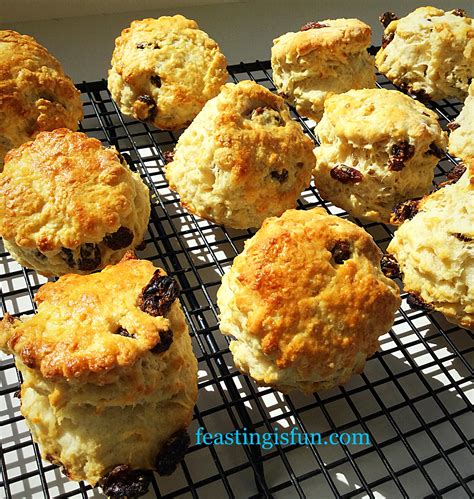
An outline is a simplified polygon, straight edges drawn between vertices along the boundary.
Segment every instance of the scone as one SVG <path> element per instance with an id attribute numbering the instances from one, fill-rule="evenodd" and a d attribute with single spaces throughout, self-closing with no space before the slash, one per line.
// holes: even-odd
<path id="1" fill-rule="evenodd" d="M 96 138 L 88 138 L 85 134 L 64 129 L 58 129 L 51 132 L 41 132 L 34 141 L 28 142 L 8 153 L 5 159 L 5 169 L 0 175 L 0 234 L 4 240 L 5 247 L 20 264 L 33 269 L 46 276 L 61 275 L 67 273 L 88 273 L 119 261 L 127 250 L 140 244 L 144 237 L 150 213 L 149 191 L 143 183 L 138 173 L 132 173 L 121 155 L 113 148 L 106 149 Z"/>
<path id="2" fill-rule="evenodd" d="M 446 149 L 447 137 L 439 125 L 436 114 L 417 101 L 398 91 L 381 89 L 350 90 L 344 94 L 331 96 L 326 100 L 324 116 L 315 130 L 321 145 L 315 149 L 316 165 L 313 173 L 316 187 L 324 198 L 344 209 L 353 216 L 381 222 L 389 222 L 392 209 L 402 201 L 423 195 L 429 191 L 434 177 L 434 169 Z"/>
<path id="3" fill-rule="evenodd" d="M 220 328 L 222 333 L 234 337 L 229 346 L 238 369 L 249 375 L 260 385 L 273 387 L 284 392 L 295 389 L 307 392 L 329 388 L 347 382 L 352 374 L 362 372 L 366 359 L 378 350 L 378 337 L 389 330 L 393 323 L 395 313 L 401 302 L 397 285 L 382 273 L 380 263 L 382 254 L 369 234 L 351 222 L 328 214 L 321 208 L 309 210 L 288 210 L 279 218 L 268 218 L 259 231 L 246 243 L 244 251 L 236 257 L 230 270 L 223 277 L 217 296 L 220 313 Z"/>
<path id="4" fill-rule="evenodd" d="M 66 76 L 59 62 L 42 46 L 31 37 L 9 30 L 0 31 L 0 171 L 2 170 L 5 154 L 10 150 L 34 138 L 40 131 L 47 131 L 62 127 L 76 130 L 78 121 L 83 118 L 80 93 L 74 86 L 70 78 Z"/>
<path id="5" fill-rule="evenodd" d="M 466 98 L 469 84 L 474 76 L 474 22 L 460 9 L 447 12 L 434 7 L 420 7 L 402 19 L 398 19 L 393 15 L 384 15 L 381 19 L 386 25 L 381 48 L 375 57 L 378 70 L 394 83 L 414 96 L 423 99 L 429 98 L 435 100 L 453 97 L 463 100 Z"/>
<path id="6" fill-rule="evenodd" d="M 299 124 L 292 120 L 287 107 L 282 99 L 262 86 L 250 81 L 242 81 L 236 85 L 230 83 L 224 86 L 220 94 L 206 104 L 204 108 L 188 129 L 179 138 L 172 162 L 167 165 L 166 174 L 171 189 L 179 193 L 181 204 L 189 211 L 203 218 L 231 227 L 241 229 L 260 226 L 266 217 L 279 215 L 285 210 L 295 206 L 297 198 L 309 184 L 314 160 L 312 154 L 313 142 L 305 136 Z"/>
<path id="7" fill-rule="evenodd" d="M 137 490 L 146 491 L 147 470 L 156 470 L 161 474 L 170 474 L 183 457 L 189 442 L 186 429 L 191 420 L 197 396 L 197 364 L 184 316 L 178 300 L 179 288 L 177 283 L 149 261 L 135 259 L 130 251 L 120 263 L 88 276 L 66 275 L 41 287 L 35 298 L 38 308 L 37 314 L 16 319 L 7 315 L 0 324 L 0 348 L 16 356 L 16 365 L 23 377 L 21 388 L 21 411 L 40 449 L 43 458 L 63 467 L 65 474 L 73 480 L 85 480 L 94 486 L 99 483 L 108 497 L 135 497 Z"/>
<path id="8" fill-rule="evenodd" d="M 451 154 L 467 161 L 469 159 L 474 157 L 474 82 L 470 84 L 469 91 L 469 95 L 465 100 L 464 105 L 458 117 L 451 123 L 447 126 L 451 131 L 448 148 Z"/>
<path id="9" fill-rule="evenodd" d="M 442 312 L 449 321 L 469 329 L 474 329 L 474 158 L 466 162 L 466 170 L 458 181 L 440 189 L 419 201 L 415 209 L 411 209 L 412 218 L 404 222 L 397 231 L 387 250 L 397 260 L 401 272 L 405 290 L 411 294 L 410 300 L 426 309 Z"/>
<path id="10" fill-rule="evenodd" d="M 332 93 L 342 93 L 351 89 L 370 88 L 375 87 L 375 70 L 373 57 L 368 54 L 367 49 L 371 43 L 371 27 L 357 19 L 337 19 L 309 23 L 303 26 L 298 33 L 289 32 L 274 40 L 271 55 L 271 62 L 274 83 L 277 89 L 297 110 L 299 114 L 320 121 L 326 97 Z"/>
<path id="11" fill-rule="evenodd" d="M 217 43 L 198 27 L 197 23 L 180 15 L 171 17 L 165 16 L 155 19 L 150 18 L 132 22 L 131 26 L 123 31 L 116 40 L 108 80 L 108 87 L 114 99 L 124 114 L 152 124 L 159 128 L 173 130 L 187 126 L 199 112 L 207 101 L 216 95 L 227 79 L 226 59 L 220 51 Z"/>

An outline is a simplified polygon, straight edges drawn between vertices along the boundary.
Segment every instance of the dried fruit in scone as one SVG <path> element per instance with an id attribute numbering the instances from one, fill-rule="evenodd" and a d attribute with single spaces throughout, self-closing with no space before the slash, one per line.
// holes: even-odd
<path id="1" fill-rule="evenodd" d="M 51 132 L 41 132 L 34 141 L 26 143 L 8 153 L 5 159 L 5 169 L 0 175 L 0 235 L 4 238 L 5 247 L 19 263 L 47 276 L 69 273 L 88 273 L 120 260 L 128 248 L 134 248 L 143 241 L 150 213 L 149 191 L 142 181 L 138 173 L 132 173 L 123 157 L 113 148 L 105 148 L 99 140 L 67 129 L 58 129 Z"/>
<path id="2" fill-rule="evenodd" d="M 448 320 L 468 329 L 474 329 L 474 158 L 465 163 L 466 169 L 460 179 L 430 194 L 417 203 L 416 210 L 413 216 L 401 225 L 387 249 L 388 253 L 392 254 L 398 262 L 405 290 L 413 295 L 417 304 L 429 309 L 442 312 Z"/>
<path id="3" fill-rule="evenodd" d="M 435 7 L 420 7 L 405 17 L 398 19 L 394 16 L 387 20 L 381 47 L 376 56 L 376 64 L 379 71 L 395 84 L 421 100 L 429 98 L 435 100 L 452 97 L 462 100 L 466 98 L 469 84 L 474 76 L 474 21 L 460 9 L 445 12 Z"/>
<path id="4" fill-rule="evenodd" d="M 259 226 L 267 216 L 280 215 L 284 210 L 295 206 L 297 198 L 309 184 L 314 160 L 312 153 L 313 143 L 303 132 L 299 124 L 292 120 L 283 99 L 262 86 L 250 81 L 243 81 L 236 84 L 226 84 L 219 95 L 207 103 L 201 112 L 191 125 L 179 138 L 172 162 L 167 165 L 166 174 L 171 189 L 179 193 L 181 204 L 189 211 L 201 217 L 230 227 L 242 229 Z"/>
<path id="5" fill-rule="evenodd" d="M 31 37 L 9 30 L 2 30 L 0 34 L 0 169 L 2 171 L 5 154 L 10 150 L 34 138 L 40 132 L 63 127 L 76 130 L 78 122 L 83 116 L 80 95 L 70 78 L 66 76 L 59 62 L 42 46 Z"/>
<path id="6" fill-rule="evenodd" d="M 394 90 L 376 89 L 361 89 L 330 97 L 326 100 L 324 116 L 315 130 L 321 145 L 315 149 L 316 165 L 313 173 L 315 184 L 322 196 L 354 216 L 376 221 L 388 222 L 393 208 L 402 201 L 423 195 L 429 191 L 434 177 L 434 169 L 440 158 L 444 157 L 448 136 L 442 131 L 435 113 L 403 93 Z"/>
<path id="7" fill-rule="evenodd" d="M 323 113 L 323 108 L 326 97 L 332 93 L 341 93 L 354 89 L 375 87 L 375 73 L 374 58 L 368 54 L 367 49 L 371 43 L 371 27 L 357 19 L 337 19 L 309 23 L 303 26 L 299 32 L 289 32 L 274 40 L 272 50 L 271 62 L 273 73 L 273 80 L 277 89 L 300 114 L 319 121 Z"/>
<path id="8" fill-rule="evenodd" d="M 162 129 L 177 129 L 187 126 L 199 112 L 207 101 L 216 95 L 227 79 L 226 59 L 221 52 L 217 43 L 198 27 L 197 23 L 180 15 L 171 17 L 165 16 L 155 19 L 150 18 L 132 22 L 130 27 L 123 30 L 120 36 L 116 39 L 108 79 L 108 86 L 113 98 L 123 113 Z"/>
<path id="9" fill-rule="evenodd" d="M 474 158 L 474 82 L 471 82 L 469 89 L 469 95 L 466 99 L 463 107 L 458 117 L 451 123 L 447 126 L 451 131 L 449 138 L 449 143 L 448 148 L 450 153 L 455 156 L 467 161 L 468 160 Z"/>
<path id="10" fill-rule="evenodd" d="M 23 377 L 21 388 L 21 411 L 44 458 L 62 467 L 66 475 L 73 480 L 85 480 L 94 486 L 99 484 L 108 497 L 135 497 L 146 492 L 150 469 L 169 475 L 184 456 L 190 438 L 185 431 L 191 420 L 197 395 L 197 364 L 184 316 L 175 292 L 167 292 L 170 287 L 177 290 L 177 284 L 163 270 L 155 268 L 151 262 L 135 259 L 130 251 L 117 265 L 107 267 L 99 273 L 85 276 L 70 274 L 42 286 L 36 296 L 37 314 L 17 319 L 7 315 L 0 324 L 0 347 L 7 353 L 13 353 Z"/>
<path id="11" fill-rule="evenodd" d="M 233 265 L 223 277 L 217 300 L 220 311 L 220 328 L 222 333 L 233 337 L 230 347 L 236 366 L 243 372 L 250 375 L 259 385 L 270 386 L 284 392 L 295 389 L 307 392 L 329 388 L 347 382 L 351 375 L 362 371 L 367 357 L 378 350 L 378 337 L 388 331 L 393 324 L 395 313 L 401 302 L 397 285 L 383 274 L 380 267 L 382 254 L 369 234 L 351 222 L 331 215 L 319 208 L 310 210 L 288 210 L 279 218 L 268 218 L 257 233 L 246 243 L 244 251 L 234 259 Z"/>

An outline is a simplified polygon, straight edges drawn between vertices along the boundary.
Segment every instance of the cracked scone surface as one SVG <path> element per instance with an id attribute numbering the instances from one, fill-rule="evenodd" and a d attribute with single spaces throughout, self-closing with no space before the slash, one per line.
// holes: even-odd
<path id="1" fill-rule="evenodd" d="M 236 257 L 230 270 L 224 275 L 217 297 L 220 314 L 220 327 L 222 334 L 233 336 L 230 347 L 237 367 L 261 385 L 270 386 L 284 392 L 296 389 L 306 392 L 329 388 L 346 382 L 354 372 L 362 372 L 366 358 L 378 349 L 378 337 L 389 330 L 393 323 L 396 310 L 400 304 L 399 291 L 396 284 L 384 276 L 380 269 L 381 252 L 369 234 L 351 222 L 329 215 L 322 209 L 288 210 L 279 218 L 268 218 L 259 231 L 246 243 L 244 251 Z"/>
<path id="2" fill-rule="evenodd" d="M 397 260 L 403 276 L 404 289 L 416 295 L 427 305 L 444 314 L 448 320 L 468 329 L 474 329 L 474 158 L 466 162 L 466 171 L 458 182 L 447 186 L 423 198 L 418 205 L 418 213 L 399 228 L 386 251 L 393 254 Z"/>
<path id="3" fill-rule="evenodd" d="M 469 95 L 466 99 L 463 107 L 460 113 L 453 123 L 456 128 L 450 133 L 448 149 L 451 154 L 464 160 L 474 159 L 474 81 L 469 88 Z"/>
<path id="4" fill-rule="evenodd" d="M 175 130 L 188 125 L 199 112 L 207 101 L 216 95 L 227 79 L 226 59 L 221 52 L 217 43 L 198 27 L 197 23 L 180 15 L 171 17 L 165 16 L 155 19 L 150 18 L 132 22 L 130 27 L 123 30 L 121 34 L 116 40 L 108 80 L 108 88 L 123 114 L 154 124 L 157 128 Z"/>
<path id="5" fill-rule="evenodd" d="M 76 131 L 78 122 L 83 117 L 79 91 L 75 87 L 71 79 L 65 75 L 60 63 L 42 46 L 32 37 L 9 30 L 2 30 L 0 35 L 0 171 L 2 170 L 5 154 L 10 150 L 34 138 L 40 132 L 65 127 Z"/>
<path id="6" fill-rule="evenodd" d="M 313 143 L 303 132 L 299 124 L 292 120 L 283 99 L 261 86 L 251 81 L 243 81 L 237 84 L 226 84 L 219 95 L 207 103 L 204 108 L 188 129 L 179 137 L 173 160 L 167 167 L 166 174 L 171 189 L 179 193 L 181 203 L 188 211 L 219 224 L 241 229 L 260 226 L 265 217 L 279 215 L 286 209 L 294 207 L 301 192 L 309 185 L 314 159 L 312 153 Z"/>
<path id="7" fill-rule="evenodd" d="M 421 7 L 401 19 L 392 21 L 385 29 L 381 48 L 376 56 L 376 64 L 379 71 L 395 84 L 405 89 L 410 93 L 421 98 L 426 97 L 436 100 L 452 97 L 462 100 L 466 98 L 470 80 L 474 77 L 474 21 L 462 12 L 452 11 L 445 12 L 435 7 Z"/>
<path id="8" fill-rule="evenodd" d="M 142 242 L 148 222 L 150 211 L 149 192 L 138 174 L 130 171 L 125 161 L 114 148 L 107 149 L 96 138 L 88 138 L 85 134 L 64 129 L 58 129 L 51 132 L 41 132 L 34 141 L 26 143 L 8 153 L 5 160 L 5 169 L 0 175 L 0 232 L 6 248 L 19 263 L 48 276 L 69 273 L 87 273 L 119 261 L 127 249 L 133 248 Z"/>
<path id="9" fill-rule="evenodd" d="M 38 313 L 18 320 L 8 316 L 0 323 L 0 348 L 16 356 L 16 365 L 23 375 L 21 390 L 21 410 L 44 458 L 63 467 L 68 477 L 74 480 L 85 480 L 94 485 L 117 465 L 125 465 L 134 470 L 155 469 L 157 456 L 171 436 L 189 425 L 197 395 L 197 366 L 183 312 L 176 297 L 159 296 L 162 315 L 151 316 L 140 308 L 140 295 L 152 279 L 166 279 L 164 271 L 155 268 L 151 262 L 133 259 L 127 255 L 118 265 L 106 267 L 102 272 L 86 276 L 66 275 L 41 287 L 36 296 Z"/>
<path id="10" fill-rule="evenodd" d="M 337 19 L 308 24 L 315 27 L 298 32 L 289 32 L 274 40 L 272 49 L 271 62 L 275 86 L 296 109 L 301 115 L 309 117 L 317 121 L 321 119 L 325 98 L 332 93 L 342 93 L 354 88 L 375 88 L 375 73 L 374 58 L 368 54 L 367 49 L 371 43 L 371 27 L 357 19 Z"/>
<path id="11" fill-rule="evenodd" d="M 350 90 L 344 94 L 331 96 L 326 100 L 324 117 L 315 129 L 321 145 L 315 148 L 316 165 L 313 173 L 315 184 L 322 197 L 344 209 L 353 216 L 376 221 L 389 222 L 392 209 L 402 201 L 424 195 L 430 190 L 434 174 L 434 169 L 447 147 L 447 137 L 440 127 L 435 113 L 403 93 L 394 90 L 376 89 Z"/>

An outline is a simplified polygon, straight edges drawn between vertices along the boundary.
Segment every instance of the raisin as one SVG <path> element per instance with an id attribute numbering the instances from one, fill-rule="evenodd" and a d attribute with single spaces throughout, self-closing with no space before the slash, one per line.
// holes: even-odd
<path id="1" fill-rule="evenodd" d="M 466 167 L 462 164 L 458 164 L 452 168 L 446 175 L 447 179 L 453 183 L 457 182 L 459 180 L 466 170 Z"/>
<path id="2" fill-rule="evenodd" d="M 420 295 L 414 292 L 409 292 L 407 296 L 407 304 L 413 309 L 417 309 L 422 310 L 426 312 L 430 312 L 434 310 L 434 308 L 431 304 L 427 303 L 422 299 Z"/>
<path id="3" fill-rule="evenodd" d="M 444 158 L 445 156 L 445 151 L 444 151 L 440 148 L 433 142 L 432 144 L 431 142 L 429 149 L 426 154 L 431 155 L 433 155 L 440 159 Z"/>
<path id="4" fill-rule="evenodd" d="M 113 470 L 108 473 L 99 481 L 99 485 L 102 489 L 104 494 L 108 497 L 114 498 L 131 497 L 137 497 L 147 494 L 151 478 L 151 472 L 144 470 L 131 470 L 128 465 L 118 465 Z"/>
<path id="5" fill-rule="evenodd" d="M 139 119 L 143 121 L 153 120 L 156 115 L 157 111 L 157 107 L 156 102 L 150 95 L 145 94 L 138 97 L 138 101 L 145 104 L 147 108 L 143 114 L 140 110 L 140 114 Z"/>
<path id="6" fill-rule="evenodd" d="M 73 255 L 72 250 L 68 248 L 62 247 L 61 250 L 65 257 L 66 262 L 69 267 L 71 268 L 75 268 L 75 261 Z"/>
<path id="7" fill-rule="evenodd" d="M 151 83 L 157 87 L 157 88 L 161 88 L 162 84 L 162 83 L 161 79 L 159 75 L 152 75 L 150 79 Z"/>
<path id="8" fill-rule="evenodd" d="M 385 276 L 389 278 L 401 278 L 401 274 L 399 266 L 397 261 L 395 257 L 391 254 L 385 253 L 381 259 L 381 269 Z"/>
<path id="9" fill-rule="evenodd" d="M 138 300 L 138 307 L 144 312 L 154 316 L 165 316 L 173 303 L 179 295 L 179 287 L 177 283 L 172 277 L 160 275 L 160 271 L 156 270 L 150 282 L 143 288 Z"/>
<path id="10" fill-rule="evenodd" d="M 284 168 L 281 172 L 275 171 L 270 172 L 271 177 L 281 183 L 284 183 L 288 178 L 288 171 L 285 169 Z"/>
<path id="11" fill-rule="evenodd" d="M 470 237 L 466 235 L 459 233 L 453 233 L 452 235 L 458 239 L 459 240 L 463 242 L 470 242 L 474 240 Z"/>
<path id="12" fill-rule="evenodd" d="M 467 14 L 465 10 L 460 8 L 456 8 L 453 12 L 452 11 L 453 15 L 461 17 L 467 17 Z"/>
<path id="13" fill-rule="evenodd" d="M 163 157 L 166 165 L 167 164 L 168 164 L 174 160 L 174 150 L 170 150 L 172 151 L 166 151 L 163 153 Z"/>
<path id="14" fill-rule="evenodd" d="M 159 49 L 160 47 L 157 42 L 151 42 L 145 43 L 144 42 L 136 44 L 136 48 L 139 49 L 151 48 L 152 49 Z"/>
<path id="15" fill-rule="evenodd" d="M 170 437 L 161 450 L 156 459 L 156 469 L 159 475 L 164 476 L 172 474 L 175 470 L 179 462 L 183 460 L 190 443 L 190 438 L 186 430 L 184 429 L 178 431 Z"/>
<path id="16" fill-rule="evenodd" d="M 331 251 L 334 260 L 336 264 L 342 264 L 351 257 L 351 250 L 350 245 L 347 241 L 338 240 L 335 244 Z"/>
<path id="17" fill-rule="evenodd" d="M 134 235 L 132 231 L 126 227 L 121 226 L 117 231 L 111 234 L 107 234 L 104 238 L 104 242 L 109 248 L 113 250 L 117 250 L 128 247 L 133 243 Z"/>
<path id="18" fill-rule="evenodd" d="M 362 181 L 363 177 L 362 173 L 356 169 L 342 164 L 337 166 L 336 166 L 331 169 L 330 174 L 332 178 L 339 181 L 344 184 L 349 183 L 357 183 Z"/>
<path id="19" fill-rule="evenodd" d="M 328 25 L 323 23 L 315 22 L 308 22 L 300 28 L 300 31 L 306 31 L 312 29 L 318 29 L 328 27 Z"/>
<path id="20" fill-rule="evenodd" d="M 168 350 L 170 347 L 173 341 L 173 333 L 172 331 L 168 329 L 169 330 L 160 331 L 159 334 L 160 338 L 160 342 L 155 345 L 150 351 L 153 353 L 157 354 L 162 353 Z"/>
<path id="21" fill-rule="evenodd" d="M 379 20 L 385 29 L 392 21 L 400 19 L 392 12 L 386 12 L 381 15 L 380 14 Z"/>
<path id="22" fill-rule="evenodd" d="M 38 250 L 36 250 L 35 253 L 35 255 L 38 259 L 43 260 L 47 258 L 43 253 Z"/>
<path id="23" fill-rule="evenodd" d="M 460 126 L 461 125 L 453 121 L 448 124 L 447 123 L 447 127 L 451 132 L 459 128 Z"/>
<path id="24" fill-rule="evenodd" d="M 411 219 L 417 214 L 418 210 L 419 200 L 409 200 L 400 203 L 394 207 L 393 213 L 390 220 L 391 223 L 396 225 L 401 224 L 406 221 Z"/>
<path id="25" fill-rule="evenodd" d="M 123 336 L 129 338 L 135 338 L 135 335 L 131 333 L 130 333 L 124 328 L 120 326 L 115 332 L 114 334 L 119 334 L 117 335 Z"/>
<path id="26" fill-rule="evenodd" d="M 77 263 L 77 269 L 85 271 L 91 271 L 96 270 L 101 263 L 101 255 L 100 248 L 96 244 L 88 243 L 84 243 L 80 248 L 80 257 Z"/>
<path id="27" fill-rule="evenodd" d="M 143 241 L 134 248 L 139 251 L 140 251 L 145 249 L 146 247 L 146 243 L 147 242 Z"/>
<path id="28" fill-rule="evenodd" d="M 386 48 L 390 42 L 394 39 L 395 34 L 392 32 L 393 33 L 384 34 L 382 38 L 382 42 L 381 45 L 382 49 Z"/>
<path id="29" fill-rule="evenodd" d="M 278 94 L 281 98 L 285 99 L 285 100 L 289 98 L 289 95 L 284 92 L 278 92 Z"/>
<path id="30" fill-rule="evenodd" d="M 412 86 L 412 85 L 403 82 L 399 84 L 400 89 L 421 102 L 426 102 L 430 100 L 429 96 L 424 89 L 414 90 Z"/>
<path id="31" fill-rule="evenodd" d="M 21 389 L 18 389 L 20 390 L 16 390 L 13 394 L 13 397 L 20 399 L 21 399 Z"/>
<path id="32" fill-rule="evenodd" d="M 391 154 L 389 159 L 388 166 L 390 171 L 400 171 L 404 168 L 405 162 L 413 157 L 415 153 L 415 148 L 412 144 L 411 146 L 408 141 L 400 141 L 392 146 L 391 150 Z"/>

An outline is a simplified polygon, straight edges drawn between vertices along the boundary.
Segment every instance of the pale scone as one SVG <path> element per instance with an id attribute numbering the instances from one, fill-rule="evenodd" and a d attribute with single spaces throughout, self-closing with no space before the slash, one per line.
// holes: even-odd
<path id="1" fill-rule="evenodd" d="M 448 150 L 453 155 L 467 161 L 469 159 L 474 159 L 474 82 L 470 84 L 469 91 L 469 95 L 466 99 L 463 107 L 458 117 L 451 123 L 447 126 L 451 131 L 449 138 Z"/>
<path id="2" fill-rule="evenodd" d="M 411 219 L 405 221 L 397 231 L 387 250 L 398 262 L 405 290 L 411 294 L 410 300 L 426 309 L 442 312 L 449 321 L 469 329 L 474 329 L 474 158 L 466 162 L 466 170 L 458 181 L 440 189 L 411 206 Z"/>
<path id="3" fill-rule="evenodd" d="M 20 264 L 33 269 L 46 276 L 57 276 L 67 273 L 88 273 L 119 261 L 127 249 L 134 248 L 143 241 L 150 214 L 149 192 L 138 173 L 132 173 L 121 155 L 113 148 L 105 148 L 96 138 L 88 138 L 85 134 L 64 129 L 58 129 L 51 132 L 41 132 L 34 141 L 28 142 L 9 152 L 5 159 L 5 169 L 0 175 L 0 234 L 4 241 L 5 247 Z"/>
<path id="4" fill-rule="evenodd" d="M 303 26 L 299 32 L 289 32 L 274 40 L 271 55 L 271 62 L 274 83 L 277 89 L 297 110 L 299 114 L 320 121 L 326 97 L 332 93 L 342 93 L 351 89 L 370 88 L 375 87 L 375 69 L 373 57 L 368 54 L 367 49 L 371 43 L 371 27 L 357 19 L 337 19 L 309 23 Z"/>
<path id="5" fill-rule="evenodd" d="M 460 9 L 447 12 L 434 7 L 420 7 L 402 19 L 397 19 L 393 14 L 382 16 L 381 20 L 386 24 L 381 48 L 375 57 L 378 70 L 394 83 L 411 94 L 421 99 L 429 98 L 435 100 L 453 97 L 463 100 L 466 98 L 469 84 L 474 76 L 474 22 Z"/>
<path id="6" fill-rule="evenodd" d="M 393 208 L 402 201 L 423 195 L 429 191 L 434 177 L 434 169 L 440 158 L 444 156 L 447 143 L 447 135 L 440 127 L 435 113 L 403 93 L 394 90 L 376 89 L 350 90 L 344 94 L 331 96 L 326 100 L 324 116 L 315 130 L 321 145 L 315 149 L 316 165 L 313 173 L 315 184 L 321 195 L 353 216 L 381 222 L 388 222 Z"/>
<path id="7" fill-rule="evenodd" d="M 155 19 L 150 18 L 132 22 L 130 27 L 123 30 L 120 36 L 116 39 L 108 79 L 108 88 L 122 113 L 152 124 L 159 128 L 174 130 L 187 126 L 199 112 L 207 101 L 216 95 L 228 77 L 225 58 L 216 42 L 198 27 L 197 23 L 180 15 L 171 17 L 165 16 Z"/>
<path id="8" fill-rule="evenodd" d="M 185 430 L 191 421 L 197 394 L 197 364 L 184 316 L 178 300 L 179 288 L 176 282 L 148 261 L 134 259 L 133 254 L 127 254 L 120 263 L 88 276 L 66 275 L 41 287 L 35 298 L 38 308 L 37 314 L 16 319 L 8 315 L 0 323 L 0 346 L 5 353 L 12 353 L 23 378 L 21 389 L 21 411 L 44 458 L 61 467 L 71 480 L 85 480 L 93 486 L 99 483 L 108 497 L 135 497 L 146 492 L 149 475 L 146 470 L 155 470 L 164 475 L 172 473 L 179 461 L 183 458 L 190 440 Z"/>
<path id="9" fill-rule="evenodd" d="M 260 226 L 266 217 L 279 215 L 287 209 L 295 206 L 297 198 L 309 184 L 314 161 L 312 154 L 313 143 L 303 132 L 299 124 L 292 120 L 283 99 L 262 86 L 250 81 L 242 81 L 236 85 L 230 83 L 224 86 L 220 94 L 206 104 L 204 108 L 188 129 L 181 135 L 176 146 L 173 161 L 167 166 L 166 175 L 171 189 L 179 193 L 181 204 L 189 211 L 201 217 L 230 227 L 242 229 Z"/>
<path id="10" fill-rule="evenodd" d="M 380 263 L 382 254 L 369 234 L 351 222 L 328 214 L 321 208 L 309 210 L 288 210 L 279 218 L 268 218 L 259 231 L 246 243 L 244 251 L 234 259 L 232 267 L 223 277 L 217 296 L 220 313 L 220 328 L 222 333 L 233 337 L 230 347 L 236 366 L 262 386 L 271 386 L 284 392 L 295 389 L 307 392 L 328 388 L 345 383 L 353 373 L 361 373 L 367 358 L 378 350 L 378 337 L 392 328 L 395 313 L 401 302 L 397 285 L 382 273 Z"/>
<path id="11" fill-rule="evenodd" d="M 66 76 L 59 62 L 42 46 L 31 37 L 9 30 L 0 31 L 0 171 L 2 170 L 5 154 L 10 150 L 34 138 L 40 131 L 47 131 L 62 127 L 77 130 L 78 121 L 83 117 L 80 95 L 70 78 Z"/>

